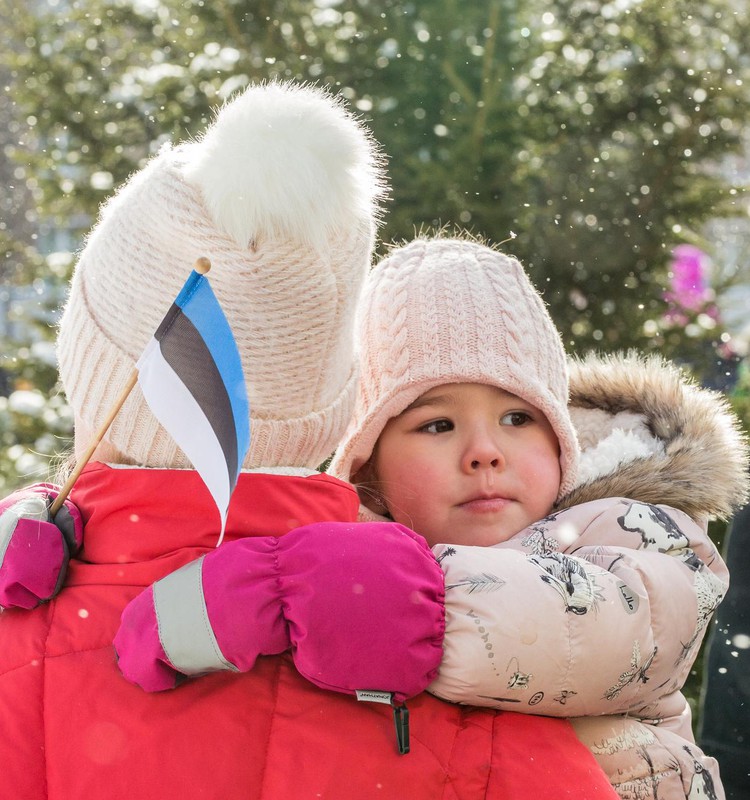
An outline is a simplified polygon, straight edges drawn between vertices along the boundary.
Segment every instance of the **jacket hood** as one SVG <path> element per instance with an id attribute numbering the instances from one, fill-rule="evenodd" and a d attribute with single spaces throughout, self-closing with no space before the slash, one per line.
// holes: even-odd
<path id="1" fill-rule="evenodd" d="M 592 355 L 570 361 L 570 410 L 581 448 L 581 462 L 576 487 L 556 505 L 556 511 L 603 497 L 626 497 L 648 503 L 669 505 L 695 518 L 710 516 L 727 519 L 747 501 L 750 491 L 748 440 L 726 398 L 719 393 L 702 388 L 671 363 L 657 356 L 630 354 Z"/>

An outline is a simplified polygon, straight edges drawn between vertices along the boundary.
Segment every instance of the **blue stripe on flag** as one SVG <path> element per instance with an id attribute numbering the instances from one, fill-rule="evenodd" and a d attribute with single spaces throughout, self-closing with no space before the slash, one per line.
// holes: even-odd
<path id="1" fill-rule="evenodd" d="M 238 452 L 245 453 L 250 441 L 249 414 L 243 371 L 231 329 L 210 285 L 206 277 L 193 271 L 175 300 L 203 338 L 222 376 L 232 406 L 238 441 Z"/>

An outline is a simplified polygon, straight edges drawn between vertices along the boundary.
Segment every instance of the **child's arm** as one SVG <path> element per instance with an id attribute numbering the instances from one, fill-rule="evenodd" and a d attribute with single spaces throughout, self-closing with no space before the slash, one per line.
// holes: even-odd
<path id="1" fill-rule="evenodd" d="M 58 488 L 50 484 L 37 484 L 16 492 L 0 502 L 0 609 L 16 608 L 31 609 L 55 596 L 61 588 L 66 572 L 69 558 L 77 553 L 82 543 L 83 529 L 81 516 L 76 506 L 66 500 L 54 519 L 50 518 L 49 507 L 58 494 Z"/>
<path id="2" fill-rule="evenodd" d="M 628 713 L 665 717 L 681 713 L 685 701 L 678 695 L 697 652 L 708 620 L 727 588 L 727 569 L 702 528 L 681 512 L 619 499 L 609 499 L 581 505 L 543 520 L 502 545 L 487 548 L 440 545 L 434 549 L 446 576 L 446 636 L 440 674 L 429 690 L 441 697 L 456 702 L 565 717 Z"/>

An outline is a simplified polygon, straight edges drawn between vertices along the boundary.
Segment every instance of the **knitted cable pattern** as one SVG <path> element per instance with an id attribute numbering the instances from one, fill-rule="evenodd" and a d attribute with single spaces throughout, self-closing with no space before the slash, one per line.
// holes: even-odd
<path id="1" fill-rule="evenodd" d="M 108 201 L 79 258 L 58 336 L 58 355 L 62 380 L 76 418 L 75 450 L 80 454 L 125 384 L 136 362 L 200 255 L 213 262 L 209 280 L 232 328 L 244 369 L 251 412 L 251 444 L 244 466 L 317 466 L 333 451 L 352 413 L 356 380 L 353 334 L 355 306 L 371 259 L 382 183 L 370 135 L 335 102 L 321 91 L 298 87 L 280 92 L 278 85 L 253 88 L 219 114 L 207 140 L 164 149 Z M 276 101 L 285 103 L 275 116 L 288 127 L 274 151 L 281 154 L 286 141 L 310 151 L 289 153 L 290 159 L 316 175 L 311 197 L 301 197 L 298 176 L 284 172 L 284 163 L 275 165 L 274 208 L 280 208 L 284 190 L 296 209 L 320 208 L 321 233 L 308 235 L 314 219 L 296 220 L 293 211 L 258 209 L 264 203 L 263 187 L 244 186 L 234 201 L 265 222 L 248 240 L 237 241 L 207 207 L 205 190 L 215 160 L 224 171 L 267 156 L 262 152 L 244 151 L 244 126 L 258 129 L 256 106 L 271 114 Z M 188 467 L 188 461 L 150 412 L 137 386 L 107 433 L 107 441 L 122 461 L 150 466 Z M 314 134 L 294 121 L 313 108 L 327 134 L 343 142 L 339 160 L 320 148 Z M 212 200 L 220 207 L 222 184 L 210 185 Z M 333 210 L 325 208 L 327 192 L 331 193 Z M 243 114 L 231 113 L 239 103 Z"/>

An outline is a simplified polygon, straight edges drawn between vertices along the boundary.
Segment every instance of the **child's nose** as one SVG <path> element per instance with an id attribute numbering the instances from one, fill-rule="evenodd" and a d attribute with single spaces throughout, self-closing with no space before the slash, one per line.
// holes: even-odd
<path id="1" fill-rule="evenodd" d="M 502 451 L 498 444 L 489 436 L 477 436 L 469 443 L 464 452 L 463 459 L 463 466 L 464 470 L 470 473 L 484 468 L 495 469 L 503 468 L 505 461 Z"/>

